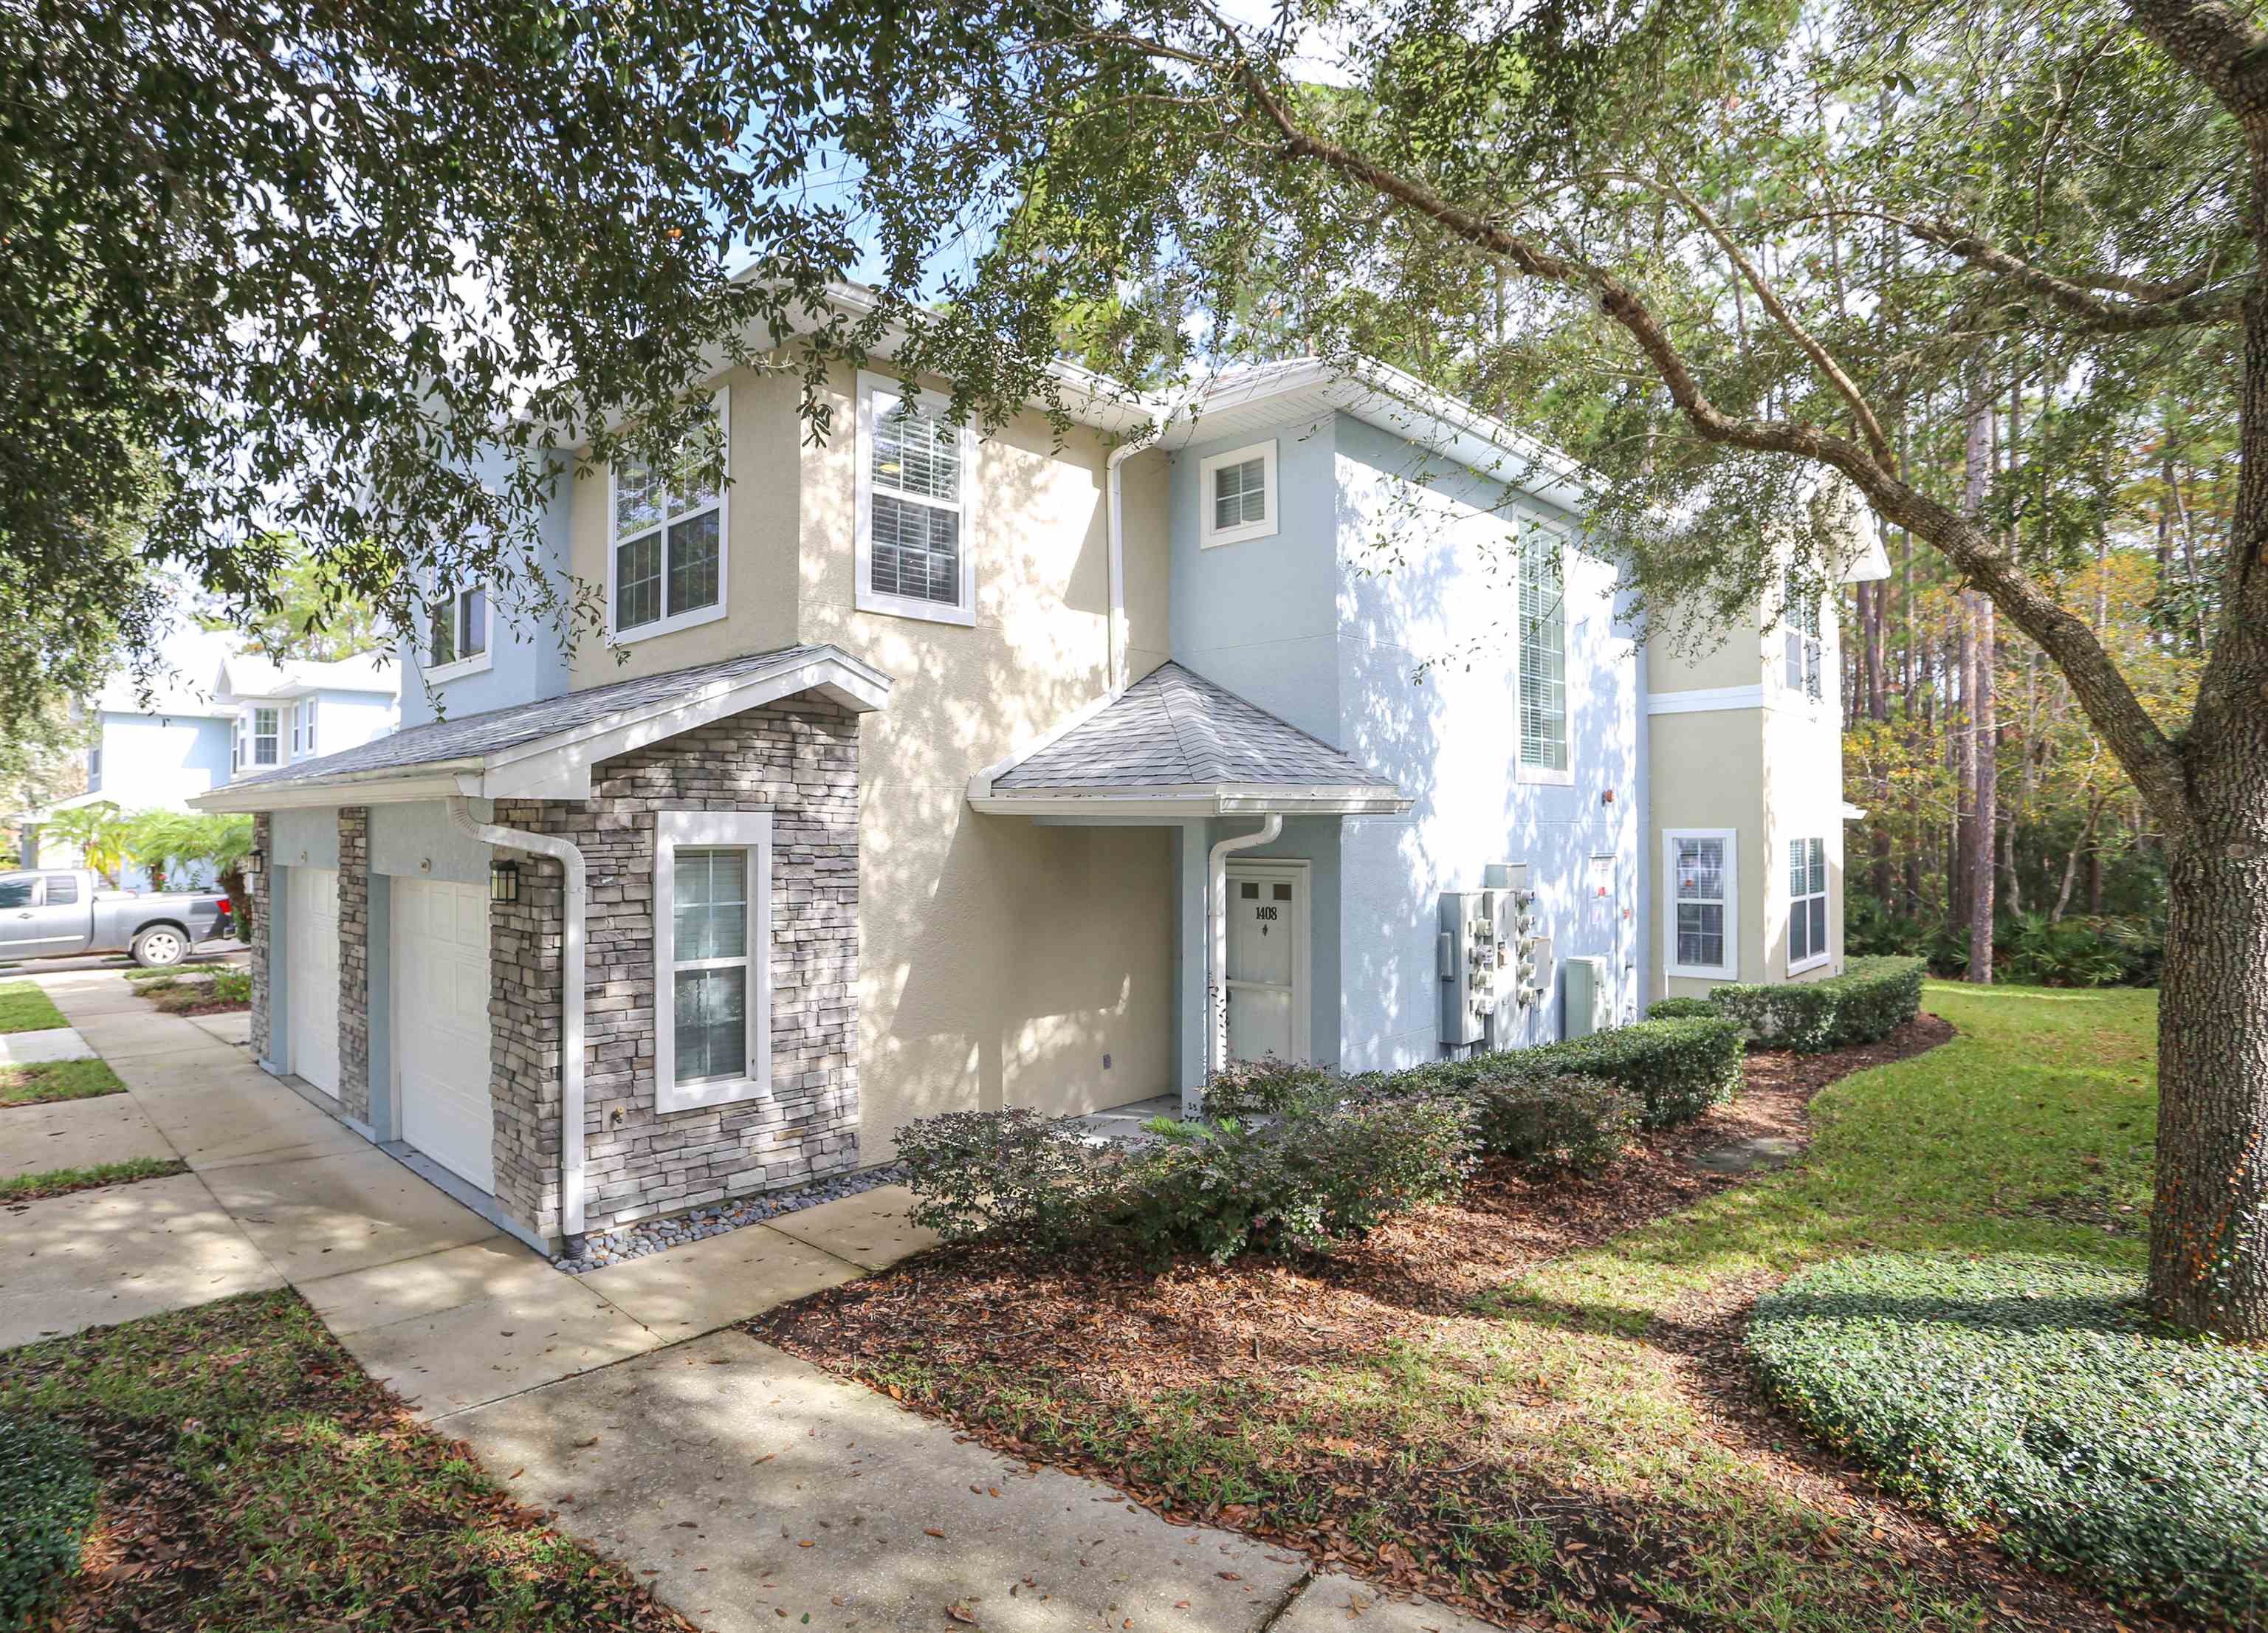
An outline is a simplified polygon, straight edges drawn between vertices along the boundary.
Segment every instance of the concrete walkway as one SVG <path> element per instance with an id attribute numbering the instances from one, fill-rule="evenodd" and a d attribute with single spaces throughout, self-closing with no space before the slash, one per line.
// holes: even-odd
<path id="1" fill-rule="evenodd" d="M 998 1633 L 1172 1628 L 1211 1633 L 1315 1633 L 1351 1622 L 1381 1633 L 1482 1633 L 1484 1625 L 1433 1605 L 1382 1600 L 1367 1585 L 1309 1573 L 1306 1560 L 1227 1531 L 1174 1526 L 1097 1482 L 1007 1461 L 935 1423 L 752 1339 L 732 1323 L 889 1264 L 934 1242 L 906 1222 L 904 1190 L 887 1187 L 592 1273 L 571 1277 L 250 1063 L 246 1049 L 193 1021 L 156 1013 L 107 971 L 45 976 L 40 982 L 127 1085 L 129 1093 L 36 1110 L 65 1113 L 49 1136 L 7 1124 L 35 1108 L 0 1109 L 0 1145 L 129 1138 L 179 1155 L 191 1173 L 9 1210 L 6 1225 L 17 1262 L 0 1269 L 0 1348 L 287 1282 L 298 1290 L 360 1363 L 556 1523 L 638 1571 L 665 1600 L 716 1633 L 771 1629 L 944 1629 L 972 1624 Z"/>

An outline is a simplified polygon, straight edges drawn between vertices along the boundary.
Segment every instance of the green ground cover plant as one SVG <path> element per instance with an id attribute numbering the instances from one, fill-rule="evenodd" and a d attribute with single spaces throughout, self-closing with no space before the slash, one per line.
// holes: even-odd
<path id="1" fill-rule="evenodd" d="M 1874 1470 L 1886 1484 L 1961 1526 L 1992 1526 L 2008 1549 L 2089 1577 L 2137 1597 L 2258 1623 L 2268 1612 L 2268 1355 L 2155 1331 L 2142 1313 L 2142 1278 L 2130 1269 L 2068 1256 L 1874 1254 L 1837 1260 L 1804 1272 L 1758 1302 L 1747 1342 L 1773 1394 L 1825 1440 Z"/>
<path id="2" fill-rule="evenodd" d="M 103 1096 L 124 1092 L 126 1087 L 107 1063 L 96 1058 L 70 1061 L 40 1063 L 0 1067 L 0 1107 Z"/>
<path id="3" fill-rule="evenodd" d="M 553 1530 L 464 1455 L 461 1446 L 422 1425 L 357 1366 L 295 1292 L 282 1291 L 241 1297 L 0 1353 L 0 1422 L 83 1444 L 108 1541 L 136 1569 L 76 1575 L 77 1548 L 48 1550 L 40 1593 L 63 1597 L 71 1626 L 128 1629 L 357 1629 L 357 1633 L 401 1633 L 440 1628 L 532 1633 L 689 1633 L 690 1625 L 653 1600 L 624 1569 Z M 0 1472 L 0 1520 L 12 1556 L 16 1521 Z M 40 1534 L 68 1543 L 71 1529 L 47 1526 Z"/>
<path id="4" fill-rule="evenodd" d="M 187 1171 L 187 1165 L 177 1159 L 140 1157 L 120 1162 L 23 1174 L 0 1180 L 0 1202 L 19 1203 L 43 1200 L 74 1193 L 173 1175 Z"/>
<path id="5" fill-rule="evenodd" d="M 31 981 L 18 980 L 0 982 L 0 1033 L 53 1029 L 65 1026 L 68 1023 L 46 993 Z"/>

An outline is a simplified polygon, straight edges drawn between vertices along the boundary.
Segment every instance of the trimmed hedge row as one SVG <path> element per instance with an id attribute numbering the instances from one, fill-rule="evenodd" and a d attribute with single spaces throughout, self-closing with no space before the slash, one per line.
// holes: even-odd
<path id="1" fill-rule="evenodd" d="M 96 1519 L 97 1483 L 76 1435 L 49 1421 L 0 1414 L 0 1630 L 26 1627 L 78 1569 L 83 1544 Z"/>
<path id="2" fill-rule="evenodd" d="M 1960 1526 L 1991 1526 L 2009 1552 L 2089 1577 L 2118 1593 L 2251 1629 L 2268 1615 L 2268 1356 L 2162 1334 L 2144 1319 L 2139 1276 L 2080 1260 L 2012 1255 L 1978 1260 L 1885 1254 L 1819 1265 L 1759 1300 L 1746 1341 L 1770 1390 L 1830 1445 L 1870 1467 L 1885 1484 Z"/>
<path id="3" fill-rule="evenodd" d="M 1649 1019 L 1636 1024 L 1563 1041 L 1446 1061 L 1352 1081 L 1365 1087 L 1394 1093 L 1442 1092 L 1470 1098 L 1489 1086 L 1576 1076 L 1607 1079 L 1621 1086 L 1643 1104 L 1645 1123 L 1658 1128 L 1688 1121 L 1737 1094 L 1743 1084 L 1743 1039 L 1741 1026 L 1719 1015 Z"/>
<path id="4" fill-rule="evenodd" d="M 1738 1022 L 1749 1038 L 1761 1047 L 1814 1053 L 1873 1042 L 1890 1034 L 1918 1013 L 1926 965 L 1919 958 L 1882 956 L 1850 959 L 1844 975 L 1821 981 L 1770 985 L 1731 983 L 1715 987 L 1705 1000 L 1672 998 L 1655 1003 L 1648 1018 L 1659 1017 L 1675 1005 L 1674 1014 L 1690 1016 L 1699 1003 Z"/>

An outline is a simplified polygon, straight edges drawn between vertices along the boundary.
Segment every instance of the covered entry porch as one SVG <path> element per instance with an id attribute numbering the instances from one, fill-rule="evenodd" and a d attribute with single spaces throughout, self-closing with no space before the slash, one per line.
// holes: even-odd
<path id="1" fill-rule="evenodd" d="M 1405 813 L 1412 802 L 1398 787 L 1334 747 L 1173 661 L 1072 717 L 1039 741 L 972 778 L 968 801 L 980 813 L 1047 825 L 1167 828 L 1174 841 L 1176 1076 L 1183 1110 L 1198 1110 L 1208 1076 L 1232 1061 L 1274 1058 L 1336 1063 L 1344 924 L 1338 885 L 1339 825 L 1345 817 Z"/>

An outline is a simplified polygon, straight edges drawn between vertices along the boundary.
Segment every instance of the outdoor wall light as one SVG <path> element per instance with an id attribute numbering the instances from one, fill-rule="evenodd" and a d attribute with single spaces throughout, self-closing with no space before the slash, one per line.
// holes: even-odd
<path id="1" fill-rule="evenodd" d="M 515 903 L 519 899 L 519 867 L 515 861 L 497 861 L 492 863 L 490 872 L 491 902 Z"/>
<path id="2" fill-rule="evenodd" d="M 265 864 L 264 853 L 257 849 L 254 849 L 246 853 L 240 864 L 241 871 L 247 877 L 256 877 L 263 873 Z"/>

